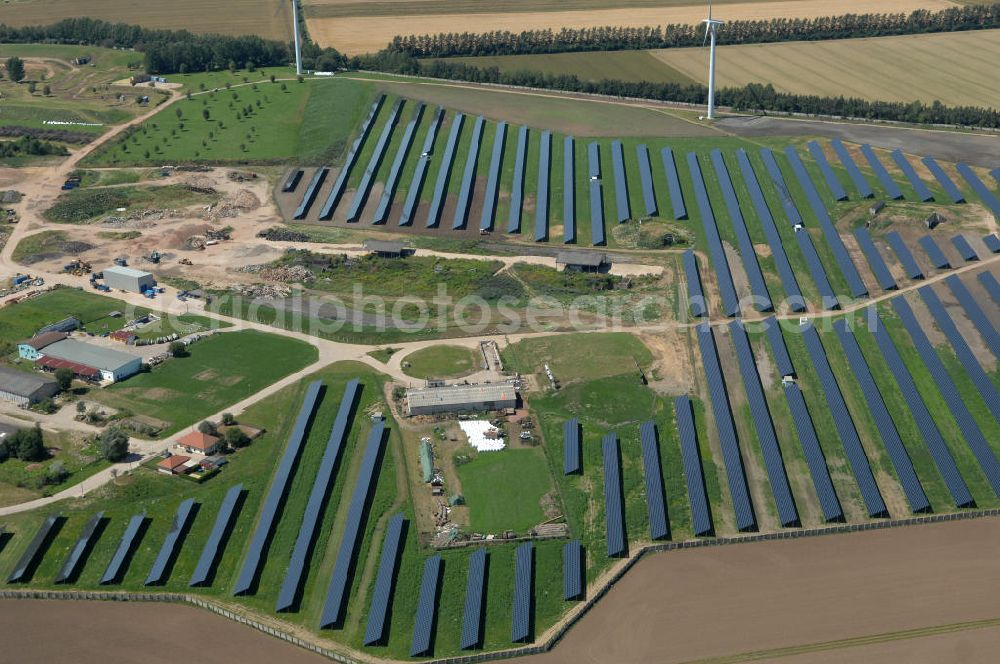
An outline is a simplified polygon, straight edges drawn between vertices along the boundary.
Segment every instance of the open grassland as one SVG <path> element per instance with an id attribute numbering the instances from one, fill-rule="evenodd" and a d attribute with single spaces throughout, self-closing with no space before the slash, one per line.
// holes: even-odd
<path id="1" fill-rule="evenodd" d="M 0 506 L 16 504 L 58 492 L 76 484 L 88 476 L 110 465 L 101 455 L 89 434 L 65 431 L 57 434 L 50 431 L 43 431 L 44 443 L 49 452 L 48 458 L 37 462 L 28 462 L 12 457 L 0 463 Z M 55 467 L 62 467 L 68 475 L 61 482 L 50 481 L 50 472 Z"/>
<path id="2" fill-rule="evenodd" d="M 1000 60 L 1000 29 L 953 33 L 754 45 L 722 46 L 717 51 L 717 86 L 740 86 L 750 83 L 772 83 L 777 90 L 792 93 L 852 97 L 874 100 L 940 102 L 949 105 L 968 105 L 1000 108 L 1000 92 L 995 85 L 984 84 L 995 76 L 995 63 Z M 677 71 L 703 83 L 707 80 L 707 52 L 702 49 L 665 49 L 651 52 L 672 71 Z M 585 71 L 589 63 L 582 61 L 575 66 Z"/>
<path id="3" fill-rule="evenodd" d="M 416 378 L 450 378 L 465 375 L 478 368 L 482 363 L 479 353 L 472 349 L 460 346 L 436 345 L 415 352 L 405 357 L 403 370 L 406 374 Z"/>
<path id="4" fill-rule="evenodd" d="M 553 76 L 575 75 L 583 80 L 598 81 L 605 79 L 623 80 L 632 82 L 649 81 L 660 83 L 690 84 L 696 82 L 689 73 L 683 73 L 668 66 L 647 51 L 626 50 L 621 51 L 492 56 L 462 57 L 446 59 L 450 62 L 483 68 L 495 67 L 505 72 L 530 71 Z"/>
<path id="5" fill-rule="evenodd" d="M 282 40 L 291 39 L 291 22 L 289 4 L 282 0 L 178 0 L 169 4 L 151 0 L 133 0 L 124 3 L 119 0 L 95 0 L 84 2 L 77 0 L 13 0 L 0 7 L 0 22 L 11 26 L 46 25 L 64 19 L 85 16 L 117 23 L 124 23 L 157 29 L 187 30 L 198 33 L 217 33 L 235 35 L 255 34 L 265 38 Z"/>
<path id="6" fill-rule="evenodd" d="M 488 5 L 466 1 L 455 3 L 445 2 L 317 3 L 307 6 L 307 21 L 311 37 L 322 46 L 333 46 L 348 54 L 372 52 L 384 48 L 395 36 L 435 34 L 444 32 L 475 33 L 498 30 L 513 31 L 620 26 L 634 27 L 673 24 L 697 24 L 705 18 L 704 4 L 679 5 L 670 1 L 622 7 L 616 3 L 603 2 L 600 9 L 593 0 L 582 0 L 584 5 L 567 8 L 549 1 L 541 11 L 523 1 Z M 834 14 L 867 13 L 875 10 L 871 3 L 860 0 L 842 0 L 834 6 L 818 0 L 786 0 L 727 4 L 715 14 L 722 20 L 751 20 L 777 18 L 807 18 Z M 947 0 L 884 0 L 878 4 L 877 11 L 885 13 L 908 12 L 917 9 L 939 10 L 955 5 Z"/>
<path id="7" fill-rule="evenodd" d="M 457 467 L 464 495 L 469 508 L 470 528 L 476 532 L 499 534 L 508 529 L 521 533 L 538 525 L 546 519 L 541 500 L 552 490 L 552 480 L 542 452 L 534 448 L 508 448 L 499 452 L 487 452 L 476 454 L 473 460 Z"/>

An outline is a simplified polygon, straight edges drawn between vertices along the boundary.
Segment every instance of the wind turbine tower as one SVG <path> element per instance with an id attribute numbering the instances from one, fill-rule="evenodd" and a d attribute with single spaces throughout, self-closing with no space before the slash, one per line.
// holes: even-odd
<path id="1" fill-rule="evenodd" d="M 717 29 L 724 22 L 712 18 L 712 2 L 709 0 L 708 7 L 708 18 L 703 21 L 706 27 L 705 37 L 703 44 L 709 42 L 710 57 L 709 62 L 708 94 L 707 119 L 714 119 L 714 108 L 716 56 L 716 49 Z"/>
<path id="2" fill-rule="evenodd" d="M 295 55 L 296 71 L 297 75 L 302 75 L 303 71 L 301 61 L 301 42 L 298 11 L 298 4 L 297 0 L 290 0 L 292 7 L 292 13 Z M 714 35 L 713 37 L 713 45 L 714 43 Z"/>

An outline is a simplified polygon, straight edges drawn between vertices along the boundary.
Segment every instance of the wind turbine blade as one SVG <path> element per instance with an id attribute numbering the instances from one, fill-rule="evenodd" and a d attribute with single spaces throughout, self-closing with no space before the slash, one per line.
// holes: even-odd
<path id="1" fill-rule="evenodd" d="M 703 41 L 703 45 L 704 47 L 707 43 L 709 36 L 710 26 L 711 25 L 707 23 L 706 25 L 706 29 L 705 34 Z"/>

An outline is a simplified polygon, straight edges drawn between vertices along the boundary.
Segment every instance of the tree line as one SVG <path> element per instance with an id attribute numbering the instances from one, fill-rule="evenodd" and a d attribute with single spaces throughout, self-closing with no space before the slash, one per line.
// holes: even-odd
<path id="1" fill-rule="evenodd" d="M 414 36 L 396 36 L 385 50 L 419 57 L 473 56 L 688 47 L 702 46 L 705 30 L 699 25 L 670 24 L 665 26 L 633 27 L 600 27 L 553 30 L 470 32 Z M 916 10 L 908 14 L 851 14 L 803 19 L 738 20 L 723 24 L 719 29 L 720 41 L 728 45 L 800 40 L 824 40 L 984 29 L 1000 27 L 1000 3 L 954 7 L 938 11 Z"/>

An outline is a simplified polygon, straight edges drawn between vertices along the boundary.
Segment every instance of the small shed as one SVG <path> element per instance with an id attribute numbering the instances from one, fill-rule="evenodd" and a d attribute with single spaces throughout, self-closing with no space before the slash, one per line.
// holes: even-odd
<path id="1" fill-rule="evenodd" d="M 364 241 L 362 246 L 370 254 L 385 258 L 400 258 L 407 254 L 410 250 L 406 248 L 402 241 L 397 241 L 375 240 L 370 239 Z"/>
<path id="2" fill-rule="evenodd" d="M 557 254 L 556 260 L 557 266 L 562 266 L 564 270 L 568 271 L 591 272 L 600 272 L 606 267 L 610 265 L 606 254 L 600 252 L 566 251 L 562 251 Z"/>
<path id="3" fill-rule="evenodd" d="M 182 455 L 171 455 L 158 463 L 157 468 L 159 472 L 169 475 L 187 474 L 192 468 L 185 465 L 190 461 L 190 457 Z"/>
<path id="4" fill-rule="evenodd" d="M 884 201 L 875 201 L 869 208 L 869 213 L 871 216 L 875 216 L 884 209 L 886 205 Z"/>
<path id="5" fill-rule="evenodd" d="M 924 222 L 926 227 L 932 230 L 945 221 L 937 212 L 933 212 L 927 217 Z"/>

